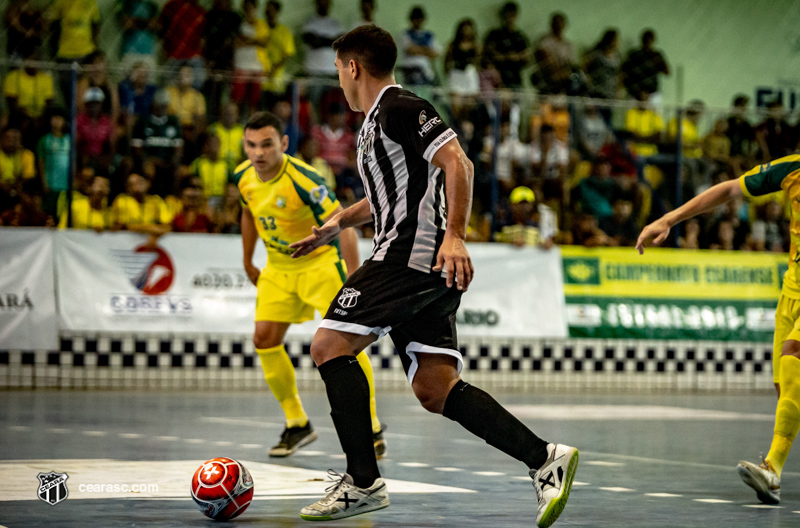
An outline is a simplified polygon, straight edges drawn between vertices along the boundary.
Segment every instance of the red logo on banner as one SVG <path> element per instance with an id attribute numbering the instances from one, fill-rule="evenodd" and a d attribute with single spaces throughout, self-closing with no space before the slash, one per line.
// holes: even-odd
<path id="1" fill-rule="evenodd" d="M 139 275 L 132 279 L 133 284 L 144 293 L 148 295 L 158 295 L 167 291 L 173 282 L 174 274 L 174 266 L 168 254 L 162 248 L 155 246 L 141 245 L 134 250 L 134 253 L 140 254 L 145 253 L 153 253 L 153 260 L 143 269 Z"/>

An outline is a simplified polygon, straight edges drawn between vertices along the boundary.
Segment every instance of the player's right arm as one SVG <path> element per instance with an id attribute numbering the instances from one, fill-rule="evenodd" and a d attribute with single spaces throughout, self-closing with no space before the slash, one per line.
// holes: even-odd
<path id="1" fill-rule="evenodd" d="M 672 226 L 683 221 L 713 209 L 727 202 L 735 197 L 743 194 L 739 180 L 735 179 L 720 183 L 708 189 L 680 207 L 666 214 L 654 222 L 646 226 L 639 236 L 635 247 L 641 255 L 650 239 L 654 245 L 658 245 L 666 239 Z"/>
<path id="2" fill-rule="evenodd" d="M 344 230 L 351 227 L 356 227 L 372 221 L 372 216 L 368 199 L 364 199 L 334 215 L 329 219 L 320 227 L 312 227 L 312 234 L 304 239 L 289 245 L 289 247 L 295 249 L 292 258 L 297 258 L 306 255 L 310 253 L 319 247 L 328 244 L 338 236 Z"/>
<path id="3" fill-rule="evenodd" d="M 261 270 L 253 264 L 253 257 L 256 243 L 259 237 L 251 211 L 248 207 L 242 206 L 241 227 L 243 250 L 243 262 L 245 270 L 251 282 L 256 286 Z"/>

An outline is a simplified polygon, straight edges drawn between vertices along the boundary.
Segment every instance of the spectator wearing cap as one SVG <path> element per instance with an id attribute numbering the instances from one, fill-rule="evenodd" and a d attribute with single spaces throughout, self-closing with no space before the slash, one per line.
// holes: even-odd
<path id="1" fill-rule="evenodd" d="M 530 187 L 520 186 L 512 190 L 505 208 L 497 224 L 497 231 L 494 236 L 495 241 L 509 243 L 519 247 L 526 246 L 536 246 L 548 249 L 553 246 L 555 237 L 558 232 L 556 215 L 550 208 L 543 204 L 537 204 L 534 191 Z"/>
<path id="2" fill-rule="evenodd" d="M 109 115 L 103 112 L 103 104 L 105 96 L 100 88 L 92 87 L 84 91 L 83 100 L 84 111 L 78 114 L 76 122 L 77 138 L 77 151 L 83 165 L 93 165 L 97 167 L 102 167 L 107 169 L 114 154 L 114 126 Z"/>
<path id="3" fill-rule="evenodd" d="M 425 12 L 421 6 L 414 6 L 410 12 L 409 17 L 411 27 L 402 33 L 401 46 L 404 56 L 402 63 L 403 76 L 406 84 L 414 86 L 433 85 L 436 79 L 436 73 L 433 67 L 433 61 L 441 54 L 442 50 L 435 36 L 431 31 L 423 29 L 426 19 Z"/>
<path id="4" fill-rule="evenodd" d="M 134 156 L 144 167 L 144 161 L 152 164 L 155 169 L 153 188 L 157 195 L 165 195 L 173 189 L 173 179 L 175 168 L 181 159 L 184 142 L 182 136 L 180 123 L 177 116 L 168 114 L 169 96 L 166 91 L 160 90 L 155 95 L 151 113 L 138 121 L 132 135 L 131 144 Z"/>
<path id="5" fill-rule="evenodd" d="M 490 31 L 485 40 L 484 49 L 486 62 L 494 65 L 499 72 L 504 88 L 516 89 L 522 86 L 521 70 L 528 65 L 531 55 L 530 45 L 524 34 L 516 28 L 519 7 L 516 2 L 506 2 L 502 7 L 499 13 L 501 26 Z"/>
<path id="6" fill-rule="evenodd" d="M 107 114 L 111 117 L 112 123 L 117 124 L 120 113 L 120 109 L 119 92 L 109 75 L 107 58 L 105 54 L 101 49 L 94 52 L 89 60 L 89 64 L 85 67 L 83 75 L 78 79 L 77 90 L 77 100 L 76 100 L 78 112 L 84 111 L 84 94 L 86 90 L 92 87 L 99 88 L 103 93 L 104 97 L 102 109 L 103 113 Z"/>
<path id="7" fill-rule="evenodd" d="M 56 218 L 56 206 L 59 194 L 67 190 L 70 168 L 71 135 L 66 131 L 66 113 L 63 109 L 57 108 L 50 111 L 50 131 L 41 138 L 37 145 L 37 153 L 39 172 L 42 176 L 45 194 L 43 204 L 43 210 Z"/>
<path id="8" fill-rule="evenodd" d="M 314 125 L 311 134 L 319 145 L 319 156 L 331 166 L 335 174 L 339 175 L 348 163 L 348 156 L 355 147 L 355 135 L 346 128 L 346 115 L 344 106 L 339 103 L 332 103 L 328 109 L 325 123 L 321 125 Z"/>
<path id="9" fill-rule="evenodd" d="M 162 39 L 162 48 L 166 56 L 167 79 L 171 79 L 182 66 L 189 65 L 193 71 L 193 87 L 198 90 L 202 90 L 206 77 L 205 62 L 203 55 L 206 20 L 206 11 L 198 0 L 169 0 L 163 7 L 158 19 L 158 25 Z"/>

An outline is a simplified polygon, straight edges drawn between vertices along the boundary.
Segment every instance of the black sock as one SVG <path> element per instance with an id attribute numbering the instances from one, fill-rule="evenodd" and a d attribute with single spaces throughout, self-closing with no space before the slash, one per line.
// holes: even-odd
<path id="1" fill-rule="evenodd" d="M 523 462 L 531 469 L 537 469 L 543 465 L 547 458 L 547 442 L 538 437 L 487 393 L 463 381 L 459 380 L 449 393 L 444 406 L 443 416 L 457 422 L 469 431 L 505 453 Z"/>
<path id="2" fill-rule="evenodd" d="M 347 460 L 347 472 L 353 478 L 355 486 L 365 488 L 371 486 L 380 475 L 373 446 L 368 383 L 362 368 L 354 356 L 339 356 L 317 367 L 326 386 L 326 390 L 331 408 L 331 415 L 343 450 Z"/>

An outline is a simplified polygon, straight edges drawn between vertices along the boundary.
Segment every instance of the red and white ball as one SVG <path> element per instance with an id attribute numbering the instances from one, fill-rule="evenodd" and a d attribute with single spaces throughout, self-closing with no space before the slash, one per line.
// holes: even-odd
<path id="1" fill-rule="evenodd" d="M 254 491 L 253 479 L 247 469 L 240 463 L 230 458 L 218 457 L 207 461 L 197 469 L 192 479 L 191 488 L 192 497 L 204 515 L 215 520 L 223 521 L 235 518 L 247 509 L 252 499 Z"/>

